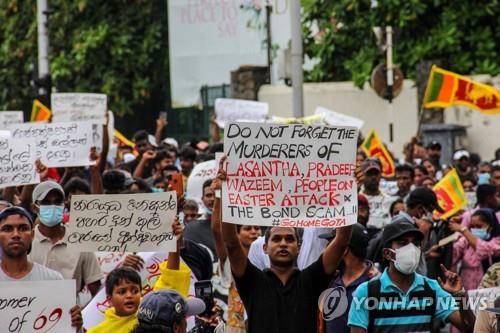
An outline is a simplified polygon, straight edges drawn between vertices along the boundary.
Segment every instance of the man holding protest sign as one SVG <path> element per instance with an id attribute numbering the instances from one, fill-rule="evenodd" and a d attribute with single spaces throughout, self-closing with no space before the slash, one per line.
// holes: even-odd
<path id="1" fill-rule="evenodd" d="M 271 125 L 242 123 L 229 125 L 225 146 L 225 151 L 230 162 L 226 166 L 224 158 L 219 168 L 218 178 L 226 181 L 223 185 L 223 219 L 222 228 L 222 233 L 235 283 L 248 314 L 248 332 L 316 332 L 317 320 L 317 307 L 319 296 L 328 286 L 336 270 L 341 257 L 349 243 L 352 229 L 350 225 L 356 222 L 357 214 L 350 214 L 358 209 L 349 202 L 356 191 L 354 174 L 355 166 L 355 147 L 357 131 L 351 128 L 295 125 Z M 337 226 L 337 237 L 326 248 L 319 259 L 301 271 L 295 267 L 300 248 L 298 233 L 291 225 L 302 226 Z M 271 268 L 262 271 L 255 267 L 247 258 L 237 235 L 236 223 L 247 224 L 251 223 L 271 226 L 265 233 L 264 251 L 269 256 Z M 285 215 L 287 211 L 293 214 L 292 219 Z M 255 139 L 259 139 L 258 144 L 252 145 Z"/>
<path id="2" fill-rule="evenodd" d="M 3 255 L 0 267 L 0 281 L 31 281 L 54 280 L 62 280 L 62 276 L 57 272 L 38 264 L 28 260 L 28 254 L 32 249 L 32 243 L 34 236 L 33 221 L 29 213 L 21 207 L 13 207 L 6 208 L 0 212 L 0 245 Z M 70 311 L 72 326 L 80 330 L 83 322 L 82 320 L 81 311 L 79 306 L 74 306 Z M 70 298 L 74 295 L 68 295 Z"/>

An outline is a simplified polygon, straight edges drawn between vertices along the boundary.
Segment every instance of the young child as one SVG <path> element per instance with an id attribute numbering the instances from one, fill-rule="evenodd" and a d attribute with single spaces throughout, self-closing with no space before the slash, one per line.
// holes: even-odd
<path id="1" fill-rule="evenodd" d="M 131 268 L 127 267 L 119 267 L 110 272 L 106 279 L 105 285 L 107 298 L 112 307 L 105 311 L 105 320 L 98 325 L 86 332 L 89 333 L 122 332 L 124 333 L 129 332 L 136 326 L 138 322 L 136 314 L 141 300 L 141 279 L 139 274 Z"/>

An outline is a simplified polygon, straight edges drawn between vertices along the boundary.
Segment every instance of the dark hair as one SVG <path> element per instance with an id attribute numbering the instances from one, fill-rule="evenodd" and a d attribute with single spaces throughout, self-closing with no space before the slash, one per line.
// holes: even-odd
<path id="1" fill-rule="evenodd" d="M 494 210 L 492 209 L 486 208 L 482 208 L 474 212 L 471 217 L 475 217 L 475 216 L 479 217 L 482 221 L 486 222 L 491 228 L 490 239 L 496 237 L 500 236 L 500 226 Z"/>
<path id="2" fill-rule="evenodd" d="M 408 164 L 400 164 L 402 165 L 398 165 L 395 169 L 396 174 L 399 173 L 405 172 L 409 172 L 410 173 L 410 177 L 413 179 L 415 175 L 414 168 Z"/>
<path id="3" fill-rule="evenodd" d="M 404 202 L 402 198 L 399 198 L 397 199 L 391 203 L 389 211 L 390 216 L 393 216 L 393 211 L 396 205 L 400 203 L 404 204 Z"/>
<path id="4" fill-rule="evenodd" d="M 162 170 L 161 169 L 162 173 L 166 171 L 174 171 L 179 172 L 179 168 L 178 170 L 177 166 L 173 165 L 169 165 L 165 166 Z"/>
<path id="5" fill-rule="evenodd" d="M 162 327 L 154 327 L 151 325 L 144 323 L 139 322 L 130 333 L 160 333 L 173 332 L 171 331 L 167 331 L 165 327 L 161 326 Z"/>
<path id="6" fill-rule="evenodd" d="M 492 174 L 497 171 L 500 171 L 500 165 L 495 165 L 493 166 L 492 167 L 491 174 Z"/>
<path id="7" fill-rule="evenodd" d="M 424 166 L 420 164 L 421 165 L 416 165 L 414 168 L 414 170 L 418 170 L 417 169 L 425 175 L 427 175 L 425 176 L 429 175 L 428 171 L 427 170 Z"/>
<path id="8" fill-rule="evenodd" d="M 102 176 L 102 181 L 104 189 L 108 191 L 112 191 L 114 192 L 121 191 L 124 187 L 125 180 L 126 178 L 124 172 L 120 170 L 115 169 L 111 169 L 104 172 Z"/>
<path id="9" fill-rule="evenodd" d="M 476 191 L 477 203 L 480 204 L 484 204 L 491 196 L 495 196 L 497 191 L 497 187 L 493 185 L 489 184 L 482 184 L 477 187 Z"/>
<path id="10" fill-rule="evenodd" d="M 156 151 L 156 155 L 153 161 L 154 164 L 162 161 L 163 159 L 170 158 L 169 154 L 168 153 L 165 149 L 161 149 Z"/>
<path id="11" fill-rule="evenodd" d="M 198 204 L 195 200 L 188 199 L 184 201 L 183 209 L 192 209 L 197 210 L 199 209 Z"/>
<path id="12" fill-rule="evenodd" d="M 73 177 L 68 181 L 64 187 L 65 198 L 66 196 L 67 198 L 69 194 L 74 192 L 76 191 L 80 191 L 86 194 L 90 194 L 91 190 L 89 184 L 84 180 L 78 177 Z"/>
<path id="13" fill-rule="evenodd" d="M 477 184 L 477 182 L 475 178 L 474 177 L 470 177 L 468 176 L 466 177 L 465 177 L 461 180 L 462 184 L 466 181 L 468 181 L 472 182 L 475 187 Z"/>
<path id="14" fill-rule="evenodd" d="M 353 246 L 349 245 L 348 247 L 351 253 L 356 257 L 362 260 L 365 260 L 367 256 L 367 247 L 357 246 Z"/>
<path id="15" fill-rule="evenodd" d="M 137 184 L 137 185 L 139 189 L 140 190 L 135 193 L 152 193 L 152 189 L 151 188 L 145 180 L 141 178 L 134 178 L 135 184 Z"/>
<path id="16" fill-rule="evenodd" d="M 140 275 L 136 271 L 131 268 L 127 267 L 120 267 L 112 270 L 107 276 L 105 282 L 105 290 L 107 296 L 111 296 L 115 287 L 122 281 L 128 281 L 139 286 L 140 289 L 142 289 L 142 284 Z"/>
<path id="17" fill-rule="evenodd" d="M 210 187 L 213 181 L 213 179 L 206 179 L 208 180 L 204 181 L 202 188 L 202 195 L 206 194 L 205 193 L 205 189 L 208 187 Z"/>
<path id="18" fill-rule="evenodd" d="M 179 158 L 182 160 L 188 160 L 195 161 L 197 156 L 196 151 L 191 147 L 184 147 L 179 153 Z"/>
<path id="19" fill-rule="evenodd" d="M 166 181 L 163 177 L 159 176 L 161 177 L 156 177 L 153 181 L 153 185 L 160 183 L 166 182 Z"/>
<path id="20" fill-rule="evenodd" d="M 223 152 L 224 150 L 223 143 L 219 142 L 220 143 L 215 143 L 209 147 L 209 153 L 214 154 L 218 152 Z"/>
<path id="21" fill-rule="evenodd" d="M 265 244 L 267 244 L 270 238 L 271 234 L 271 232 L 274 227 L 270 227 L 268 228 L 267 228 L 264 234 Z M 298 244 L 301 244 L 300 234 L 297 228 L 289 227 L 292 228 L 294 230 L 295 236 Z"/>
<path id="22" fill-rule="evenodd" d="M 481 161 L 481 158 L 479 154 L 475 153 L 470 153 L 470 159 L 469 159 L 472 166 L 478 166 Z"/>
<path id="23" fill-rule="evenodd" d="M 136 132 L 133 137 L 133 142 L 137 143 L 136 142 L 144 140 L 148 140 L 148 133 L 144 130 L 140 130 Z"/>

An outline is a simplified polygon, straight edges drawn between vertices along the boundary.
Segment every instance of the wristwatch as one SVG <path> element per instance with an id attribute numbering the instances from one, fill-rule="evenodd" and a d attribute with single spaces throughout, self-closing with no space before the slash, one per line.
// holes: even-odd
<path id="1" fill-rule="evenodd" d="M 465 226 L 464 226 L 458 231 L 463 234 L 466 230 L 467 230 L 469 229 Z"/>

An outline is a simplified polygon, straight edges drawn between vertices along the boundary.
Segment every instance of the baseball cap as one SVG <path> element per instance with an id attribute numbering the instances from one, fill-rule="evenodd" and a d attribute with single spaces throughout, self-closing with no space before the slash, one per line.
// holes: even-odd
<path id="1" fill-rule="evenodd" d="M 438 205 L 437 197 L 433 190 L 425 187 L 418 187 L 409 193 L 406 203 L 409 206 L 416 206 L 417 204 L 421 204 L 425 207 L 431 210 L 436 210 L 442 213 L 445 211 Z"/>
<path id="2" fill-rule="evenodd" d="M 149 325 L 152 327 L 165 328 L 172 327 L 173 323 L 179 318 L 196 315 L 202 313 L 205 309 L 205 305 L 203 301 L 197 298 L 192 298 L 184 299 L 180 294 L 173 290 L 164 289 L 159 291 L 153 292 L 146 295 L 140 305 L 137 314 L 138 321 L 142 324 Z"/>
<path id="3" fill-rule="evenodd" d="M 384 245 L 405 235 L 412 234 L 416 236 L 421 240 L 424 238 L 424 234 L 413 224 L 405 221 L 394 221 L 384 227 L 382 235 L 382 241 Z"/>
<path id="4" fill-rule="evenodd" d="M 437 149 L 441 150 L 442 148 L 441 144 L 438 141 L 434 140 L 430 142 L 429 142 L 426 147 L 428 149 Z"/>
<path id="5" fill-rule="evenodd" d="M 65 195 L 65 194 L 63 189 L 61 185 L 56 182 L 52 181 L 45 181 L 43 182 L 38 184 L 34 189 L 32 195 L 32 202 L 35 203 L 35 202 L 43 200 L 47 195 L 50 191 L 54 190 L 59 191 L 62 195 L 64 199 Z"/>
<path id="6" fill-rule="evenodd" d="M 21 207 L 17 206 L 13 206 L 5 208 L 0 212 L 0 221 L 12 215 L 19 215 L 23 216 L 27 218 L 31 225 L 33 225 L 33 221 L 32 217 L 29 212 L 25 209 Z"/>
<path id="7" fill-rule="evenodd" d="M 358 223 L 352 224 L 352 234 L 351 239 L 349 244 L 352 248 L 354 246 L 356 247 L 367 248 L 369 240 L 369 235 L 365 227 Z M 329 241 L 335 238 L 336 233 L 336 229 L 333 229 L 332 231 L 318 235 L 318 238 L 325 239 Z"/>
<path id="8" fill-rule="evenodd" d="M 463 150 L 459 150 L 454 153 L 453 158 L 455 160 L 460 160 L 462 158 L 470 158 L 470 155 L 468 151 L 461 149 Z"/>
<path id="9" fill-rule="evenodd" d="M 372 158 L 368 158 L 364 160 L 362 164 L 362 171 L 366 173 L 367 172 L 370 170 L 374 169 L 379 171 L 380 173 L 381 171 L 381 167 L 380 162 L 376 159 Z"/>
<path id="10" fill-rule="evenodd" d="M 173 138 L 169 137 L 165 138 L 162 142 L 165 144 L 170 145 L 176 148 L 177 149 L 178 149 L 178 145 L 179 147 L 177 140 Z"/>

